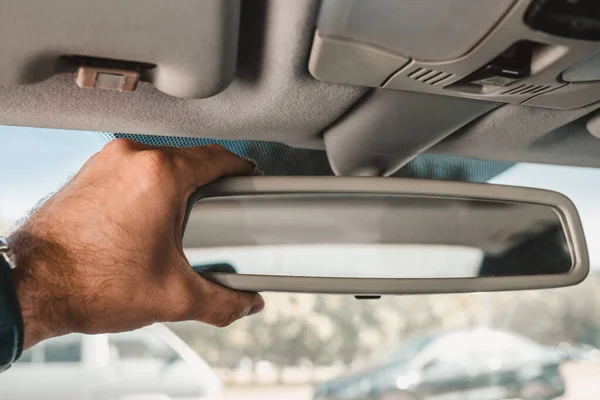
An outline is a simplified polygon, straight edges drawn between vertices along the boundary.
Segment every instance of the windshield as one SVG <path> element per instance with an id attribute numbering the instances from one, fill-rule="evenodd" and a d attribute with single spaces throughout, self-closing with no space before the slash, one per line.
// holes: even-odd
<path id="1" fill-rule="evenodd" d="M 387 358 L 387 363 L 392 364 L 402 364 L 407 362 L 412 359 L 427 346 L 436 338 L 433 334 L 432 336 L 426 335 L 424 336 L 419 336 L 413 339 L 409 340 L 404 343 Z"/>
<path id="2" fill-rule="evenodd" d="M 265 293 L 266 310 L 223 329 L 195 323 L 179 323 L 130 334 L 79 336 L 50 340 L 24 353 L 22 359 L 9 371 L 0 375 L 0 398 L 5 399 L 208 399 L 317 399 L 406 399 L 447 398 L 489 400 L 512 398 L 535 399 L 596 399 L 600 390 L 600 254 L 594 245 L 600 238 L 600 170 L 562 166 L 497 163 L 430 155 L 418 158 L 398 175 L 479 181 L 541 188 L 562 192 L 574 202 L 582 219 L 591 258 L 591 274 L 582 284 L 567 288 L 531 291 L 383 297 L 378 300 L 358 300 L 351 296 Z M 0 175 L 0 235 L 6 235 L 43 199 L 56 190 L 115 134 L 11 127 L 0 127 L 4 162 L 11 171 Z M 373 256 L 395 258 L 380 249 L 323 245 L 318 251 L 294 247 L 269 248 L 185 249 L 192 265 L 221 260 L 246 269 L 257 263 L 269 263 L 271 269 L 290 261 L 289 252 L 305 252 L 307 257 L 331 257 L 340 272 L 348 258 L 367 260 Z M 231 150 L 264 163 L 267 174 L 330 174 L 323 151 L 290 149 L 277 144 L 225 143 Z M 482 255 L 471 248 L 454 249 L 455 256 L 477 265 Z M 280 167 L 272 160 L 275 153 L 291 155 Z M 172 144 L 194 144 L 190 139 L 170 139 Z M 158 143 L 160 138 L 139 136 L 135 138 Z M 436 258 L 436 248 L 427 257 Z M 410 255 L 410 247 L 401 250 Z"/>
<path id="3" fill-rule="evenodd" d="M 339 244 L 299 245 L 273 245 L 184 249 L 186 256 L 193 267 L 200 269 L 220 263 L 228 265 L 240 274 L 255 274 L 309 276 L 321 276 L 325 270 L 330 277 L 396 278 L 400 277 L 407 278 L 472 277 L 478 275 L 485 254 L 480 249 L 462 246 L 428 245 L 389 245 Z M 406 265 L 405 269 L 398 265 L 397 260 L 403 260 Z M 419 264 L 418 270 L 411 267 Z"/>

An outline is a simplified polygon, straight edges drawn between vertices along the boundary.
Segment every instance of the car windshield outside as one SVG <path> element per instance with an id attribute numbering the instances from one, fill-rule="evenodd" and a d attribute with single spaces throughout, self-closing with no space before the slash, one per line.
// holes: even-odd
<path id="1" fill-rule="evenodd" d="M 266 307 L 263 312 L 222 329 L 196 323 L 156 325 L 130 333 L 110 335 L 69 335 L 44 342 L 30 350 L 7 372 L 0 375 L 0 399 L 118 399 L 122 400 L 233 399 L 358 399 L 397 400 L 424 399 L 600 399 L 600 255 L 595 244 L 600 238 L 600 170 L 563 166 L 506 163 L 491 173 L 482 173 L 481 161 L 456 159 L 450 164 L 447 157 L 428 156 L 417 161 L 419 168 L 440 180 L 468 176 L 486 176 L 479 181 L 556 190 L 571 198 L 581 215 L 591 258 L 591 274 L 582 284 L 566 288 L 531 291 L 432 295 L 389 296 L 376 300 L 358 300 L 351 296 L 274 293 L 265 293 Z M 8 234 L 36 205 L 68 180 L 88 158 L 116 135 L 103 133 L 10 127 L 0 127 L 0 136 L 3 146 L 3 160 L 10 169 L 0 176 L 0 234 Z M 289 249 L 230 249 L 223 255 L 239 265 L 266 262 L 276 265 Z M 306 172 L 308 158 L 322 166 L 324 153 L 313 150 L 306 154 L 290 149 L 303 157 L 298 167 L 289 158 L 281 162 L 281 174 Z M 242 155 L 254 158 L 253 149 L 263 147 L 232 142 L 227 146 Z M 362 262 L 372 256 L 373 249 L 348 249 Z M 200 263 L 209 256 L 195 250 L 188 250 L 189 261 Z M 481 256 L 465 248 L 460 256 L 477 259 Z M 269 165 L 266 172 L 277 175 L 277 166 Z M 342 269 L 348 257 L 339 260 Z M 146 141 L 159 140 L 144 136 Z"/>

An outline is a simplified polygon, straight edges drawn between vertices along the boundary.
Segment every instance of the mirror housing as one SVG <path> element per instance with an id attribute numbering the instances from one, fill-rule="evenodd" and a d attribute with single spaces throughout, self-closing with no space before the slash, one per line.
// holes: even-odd
<path id="1" fill-rule="evenodd" d="M 190 198 L 184 224 L 184 249 L 196 248 L 198 254 L 207 253 L 210 248 L 222 248 L 225 255 L 228 246 L 274 251 L 283 246 L 312 244 L 361 245 L 409 245 L 412 252 L 415 246 L 426 244 L 425 255 L 439 251 L 441 246 L 456 248 L 482 248 L 486 255 L 478 273 L 457 272 L 455 268 L 429 270 L 422 264 L 395 275 L 379 275 L 373 265 L 365 265 L 361 272 L 374 274 L 357 276 L 334 270 L 312 274 L 299 268 L 293 273 L 246 270 L 234 264 L 235 273 L 196 270 L 203 276 L 226 287 L 240 290 L 354 294 L 360 295 L 450 293 L 550 288 L 577 284 L 585 278 L 589 270 L 589 260 L 581 222 L 573 203 L 563 195 L 551 191 L 499 185 L 441 181 L 363 177 L 253 177 L 224 178 L 197 190 Z M 557 267 L 545 250 L 536 255 L 530 251 L 541 248 L 563 253 L 562 264 Z M 230 263 L 223 259 L 212 259 L 200 261 L 208 265 Z M 562 242 L 546 242 L 546 247 L 540 247 L 538 241 L 547 236 Z M 303 254 L 296 249 L 294 254 L 309 255 L 315 251 L 306 247 Z M 493 267 L 490 273 L 481 273 L 486 265 Z"/>

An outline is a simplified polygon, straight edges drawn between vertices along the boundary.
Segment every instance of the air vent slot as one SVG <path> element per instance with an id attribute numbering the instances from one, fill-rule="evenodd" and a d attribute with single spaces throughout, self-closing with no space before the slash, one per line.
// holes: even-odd
<path id="1" fill-rule="evenodd" d="M 425 68 L 418 67 L 408 73 L 408 77 L 420 82 L 431 85 L 436 85 L 445 81 L 454 76 L 454 74 L 437 71 Z"/>
<path id="2" fill-rule="evenodd" d="M 551 86 L 537 85 L 529 85 L 523 84 L 516 87 L 510 89 L 500 93 L 504 95 L 508 94 L 513 95 L 534 94 L 538 94 L 547 90 L 551 88 Z"/>

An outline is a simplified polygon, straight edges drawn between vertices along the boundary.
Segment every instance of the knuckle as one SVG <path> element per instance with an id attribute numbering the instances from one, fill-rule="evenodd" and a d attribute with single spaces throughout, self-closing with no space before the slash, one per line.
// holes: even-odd
<path id="1" fill-rule="evenodd" d="M 162 167 L 169 166 L 172 162 L 172 158 L 170 154 L 163 150 L 159 149 L 150 149 L 139 152 L 136 156 L 139 162 L 145 165 L 152 166 Z"/>
<path id="2" fill-rule="evenodd" d="M 215 326 L 221 328 L 227 327 L 237 320 L 242 318 L 248 314 L 250 307 L 237 293 L 232 292 L 213 283 L 203 280 L 191 280 L 186 278 L 184 274 L 172 280 L 168 286 L 169 292 L 173 294 L 169 302 L 171 315 L 171 319 L 177 321 L 190 320 L 194 320 Z"/>
<path id="3" fill-rule="evenodd" d="M 228 153 L 230 152 L 226 148 L 221 145 L 217 144 L 208 144 L 201 147 L 207 152 L 212 153 Z"/>
<path id="4" fill-rule="evenodd" d="M 217 327 L 222 328 L 226 327 L 230 325 L 238 319 L 240 318 L 240 313 L 239 313 L 234 310 L 228 310 L 230 311 L 223 312 L 218 314 L 215 319 L 213 324 Z"/>
<path id="5" fill-rule="evenodd" d="M 229 151 L 229 150 L 222 146 L 217 144 L 210 144 L 201 147 L 198 156 L 206 162 L 215 162 L 218 160 L 228 159 L 230 157 L 238 157 L 233 153 Z"/>
<path id="6" fill-rule="evenodd" d="M 106 153 L 122 153 L 133 150 L 136 144 L 133 140 L 120 138 L 109 141 L 104 147 L 102 151 Z"/>
<path id="7" fill-rule="evenodd" d="M 134 157 L 135 163 L 143 171 L 145 179 L 151 182 L 157 180 L 162 181 L 172 173 L 176 167 L 174 158 L 166 151 L 158 149 L 150 149 L 136 153 Z"/>
<path id="8" fill-rule="evenodd" d="M 228 321 L 224 320 L 216 323 L 213 325 L 219 328 L 225 328 L 229 326 L 234 321 Z"/>
<path id="9" fill-rule="evenodd" d="M 248 314 L 248 310 L 241 305 L 234 302 L 227 302 L 216 308 L 216 312 L 213 316 L 211 323 L 218 327 L 226 327 L 230 325 L 237 320 Z"/>

